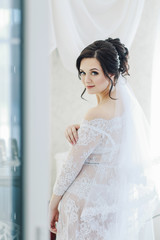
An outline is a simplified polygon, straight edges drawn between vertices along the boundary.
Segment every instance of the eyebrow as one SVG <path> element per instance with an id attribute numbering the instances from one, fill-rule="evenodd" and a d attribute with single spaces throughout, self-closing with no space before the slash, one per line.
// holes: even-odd
<path id="1" fill-rule="evenodd" d="M 90 68 L 90 71 L 95 70 L 100 71 L 96 68 L 92 68 L 91 70 Z M 80 71 L 83 71 L 81 68 Z"/>

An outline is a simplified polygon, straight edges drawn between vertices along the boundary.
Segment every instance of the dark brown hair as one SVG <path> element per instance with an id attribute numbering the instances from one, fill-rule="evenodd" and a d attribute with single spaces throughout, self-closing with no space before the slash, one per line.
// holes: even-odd
<path id="1" fill-rule="evenodd" d="M 111 39 L 113 38 L 109 38 L 105 40 L 98 40 L 89 45 L 85 48 L 83 50 L 80 54 L 76 61 L 76 66 L 78 71 L 78 75 L 80 79 L 80 64 L 83 58 L 95 58 L 99 61 L 104 73 L 109 79 L 111 83 L 111 86 L 109 92 L 109 97 L 113 99 L 115 99 L 111 97 L 111 92 L 113 87 L 117 82 L 118 78 L 121 72 L 121 76 L 130 75 L 128 72 L 129 68 L 128 61 L 129 52 L 125 45 L 121 43 L 119 38 Z M 111 78 L 110 78 L 108 74 L 113 74 L 114 76 L 114 84 L 113 82 Z M 82 97 L 86 90 L 86 87 L 80 97 L 86 100 Z"/>

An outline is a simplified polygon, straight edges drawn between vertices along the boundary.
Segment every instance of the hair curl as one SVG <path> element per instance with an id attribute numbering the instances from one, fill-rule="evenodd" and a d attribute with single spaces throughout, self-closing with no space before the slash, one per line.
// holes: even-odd
<path id="1" fill-rule="evenodd" d="M 76 61 L 76 66 L 78 71 L 78 75 L 80 79 L 80 64 L 83 58 L 95 58 L 99 61 L 104 73 L 109 79 L 111 83 L 111 86 L 109 90 L 109 96 L 110 98 L 115 100 L 115 99 L 111 97 L 111 92 L 113 87 L 117 82 L 120 74 L 123 76 L 128 75 L 130 76 L 129 71 L 128 73 L 129 67 L 128 60 L 129 52 L 125 45 L 121 43 L 119 38 L 111 39 L 113 38 L 109 38 L 105 40 L 98 40 L 89 45 L 83 49 Z M 114 76 L 114 84 L 113 82 L 111 78 L 110 79 L 109 74 L 113 74 Z M 86 90 L 86 88 L 85 88 L 80 97 L 86 100 L 82 97 Z"/>

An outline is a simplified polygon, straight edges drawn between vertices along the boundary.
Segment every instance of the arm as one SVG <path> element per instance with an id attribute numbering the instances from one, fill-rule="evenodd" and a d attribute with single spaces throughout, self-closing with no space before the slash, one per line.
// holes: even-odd
<path id="1" fill-rule="evenodd" d="M 61 171 L 59 175 L 56 180 L 56 182 L 53 189 L 53 194 L 57 196 L 62 196 L 75 179 L 81 170 L 83 165 L 85 161 L 88 157 L 93 151 L 99 143 L 101 139 L 101 133 L 99 133 L 97 129 L 87 125 L 83 124 L 82 124 L 78 131 L 79 138 L 76 144 L 72 146 L 64 163 L 63 163 Z"/>
<path id="2" fill-rule="evenodd" d="M 72 146 L 66 159 L 63 165 L 60 173 L 56 180 L 53 190 L 52 198 L 51 198 L 49 210 L 50 210 L 50 226 L 51 226 L 50 230 L 54 233 L 57 231 L 55 223 L 58 221 L 59 214 L 58 207 L 60 201 L 62 197 L 65 192 L 75 179 L 81 170 L 83 165 L 85 161 L 88 157 L 93 151 L 99 143 L 102 137 L 98 130 L 99 129 L 93 128 L 92 129 L 91 125 L 86 125 L 82 124 L 78 130 L 78 139 L 76 144 Z M 86 120 L 90 120 L 87 118 L 90 117 L 90 112 L 87 116 L 86 114 Z"/>
<path id="3" fill-rule="evenodd" d="M 62 166 L 61 172 L 60 173 L 56 180 L 56 182 L 53 189 L 53 192 L 49 207 L 50 217 L 50 230 L 54 233 L 58 232 L 57 231 L 56 226 L 56 221 L 57 223 L 59 215 L 58 206 L 60 201 L 63 195 L 75 179 L 80 172 L 85 161 L 88 157 L 93 151 L 100 142 L 100 141 L 102 137 L 97 128 L 87 124 L 82 124 L 79 130 L 79 136 L 78 140 L 76 144 L 72 146 L 66 159 Z"/>

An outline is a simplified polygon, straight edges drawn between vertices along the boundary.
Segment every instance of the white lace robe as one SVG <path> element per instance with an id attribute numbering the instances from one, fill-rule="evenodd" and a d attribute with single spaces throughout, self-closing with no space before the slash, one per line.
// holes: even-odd
<path id="1" fill-rule="evenodd" d="M 59 220 L 57 226 L 57 240 L 75 240 L 90 239 L 88 240 L 97 239 L 107 239 L 103 236 L 110 236 L 111 232 L 110 225 L 114 221 L 116 209 L 115 200 L 115 192 L 118 186 L 116 180 L 116 170 L 118 166 L 118 163 L 115 156 L 118 152 L 121 127 L 122 122 L 120 117 L 109 120 L 101 119 L 101 118 L 88 121 L 84 119 L 78 131 L 78 141 L 71 149 L 63 165 L 60 173 L 56 180 L 53 191 L 57 195 L 63 195 L 60 205 L 60 211 Z M 104 189 L 108 191 L 107 198 L 103 193 Z M 106 170 L 106 174 L 101 174 Z M 106 177 L 102 179 L 101 176 L 105 176 Z"/>
<path id="2" fill-rule="evenodd" d="M 56 180 L 53 190 L 55 195 L 63 195 L 63 196 L 59 205 L 59 220 L 57 224 L 57 240 L 120 240 L 118 239 L 125 240 L 131 239 L 137 240 L 138 236 L 136 231 L 129 232 L 127 226 L 129 217 L 127 214 L 127 209 L 125 197 L 125 184 L 123 190 L 123 185 L 124 181 L 119 174 L 120 164 L 118 160 L 118 153 L 120 148 L 121 138 L 121 132 L 123 121 L 123 117 L 122 116 L 107 120 L 100 118 L 92 120 L 83 120 L 78 131 L 78 141 L 70 150 L 63 164 L 59 175 Z M 136 213 L 130 214 L 135 217 L 136 217 Z"/>

